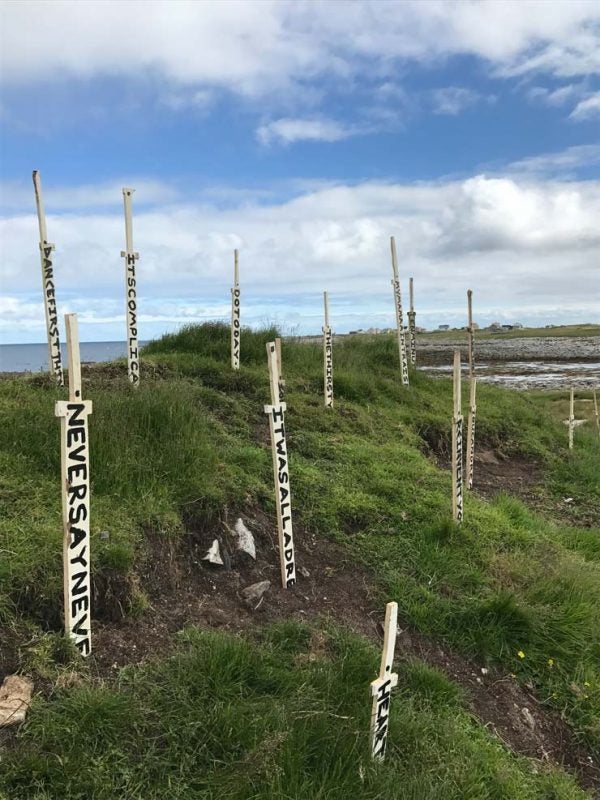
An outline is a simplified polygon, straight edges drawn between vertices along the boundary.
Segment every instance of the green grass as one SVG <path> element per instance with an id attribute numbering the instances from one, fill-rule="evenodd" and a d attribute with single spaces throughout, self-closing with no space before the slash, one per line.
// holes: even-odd
<path id="1" fill-rule="evenodd" d="M 341 340 L 334 348 L 335 410 L 323 409 L 322 347 L 284 340 L 283 356 L 293 504 L 298 533 L 334 539 L 370 570 L 381 599 L 397 599 L 402 620 L 530 683 L 549 706 L 565 714 L 586 746 L 600 751 L 600 613 L 599 503 L 600 447 L 592 432 L 577 430 L 575 451 L 568 453 L 562 397 L 510 392 L 482 384 L 478 389 L 478 443 L 508 456 L 530 457 L 544 466 L 549 515 L 543 518 L 506 494 L 489 503 L 467 496 L 464 523 L 459 529 L 450 522 L 450 474 L 438 468 L 431 454 L 450 452 L 451 382 L 412 372 L 410 390 L 399 384 L 396 345 L 391 337 L 361 337 Z M 563 778 L 532 775 L 501 751 L 467 716 L 424 707 L 409 680 L 401 689 L 393 739 L 399 755 L 389 773 L 367 770 L 363 785 L 355 761 L 364 750 L 363 723 L 348 730 L 334 717 L 292 722 L 296 702 L 265 690 L 237 712 L 218 693 L 208 702 L 204 684 L 211 669 L 205 647 L 248 655 L 248 644 L 197 633 L 179 659 L 194 665 L 201 707 L 182 711 L 177 700 L 178 660 L 126 673 L 117 688 L 90 683 L 37 706 L 17 754 L 33 765 L 30 776 L 10 762 L 11 797 L 80 797 L 83 785 L 68 764 L 88 758 L 99 797 L 155 797 L 168 796 L 227 797 L 392 797 L 400 779 L 408 797 L 575 797 Z M 265 345 L 276 331 L 242 332 L 242 367 L 236 374 L 229 367 L 229 328 L 219 324 L 188 327 L 145 348 L 140 389 L 134 392 L 112 368 L 92 370 L 83 387 L 95 407 L 90 418 L 93 570 L 98 580 L 130 587 L 120 603 L 133 614 L 144 607 L 137 580 L 116 581 L 133 575 L 146 554 L 149 533 L 178 538 L 229 513 L 259 508 L 274 516 L 271 458 L 263 404 L 269 401 Z M 53 409 L 60 392 L 41 379 L 0 381 L 0 553 L 0 627 L 21 635 L 20 662 L 22 670 L 60 671 L 65 656 L 52 633 L 61 631 L 61 524 L 59 490 L 59 423 Z M 298 672 L 286 668 L 290 683 L 317 692 L 315 703 L 341 714 L 337 697 L 308 666 Z M 578 527 L 576 514 L 566 526 L 552 520 L 552 503 L 573 496 L 595 527 Z M 362 697 L 348 714 L 357 720 L 374 663 L 369 649 L 368 669 L 349 674 L 347 690 Z M 252 669 L 275 669 L 278 650 L 271 638 L 260 648 Z M 235 713 L 227 742 L 213 742 L 209 723 Z M 240 785 L 232 764 L 255 764 L 258 771 L 254 790 Z M 180 733 L 159 715 L 169 698 L 183 716 Z M 435 693 L 436 679 L 421 668 L 421 680 Z M 37 747 L 56 750 L 58 758 L 34 757 Z M 495 769 L 507 777 L 506 788 L 494 782 Z M 429 755 L 404 763 L 415 748 Z M 205 771 L 213 784 L 192 783 Z M 316 758 L 332 746 L 334 759 Z M 150 777 L 135 765 L 141 757 Z M 284 776 L 294 790 L 284 794 Z M 327 665 L 333 685 L 336 667 Z M 297 742 L 298 764 L 290 742 Z M 321 732 L 313 741 L 312 724 Z"/>
<path id="2" fill-rule="evenodd" d="M 554 769 L 532 770 L 528 761 L 510 756 L 490 733 L 474 724 L 458 689 L 439 672 L 418 662 L 403 663 L 392 703 L 387 761 L 381 766 L 370 761 L 368 737 L 370 701 L 367 689 L 378 667 L 378 653 L 363 641 L 336 629 L 327 633 L 327 653 L 311 653 L 311 631 L 304 625 L 285 623 L 264 631 L 261 641 L 243 640 L 221 634 L 187 630 L 182 636 L 177 654 L 162 662 L 122 672 L 118 686 L 84 686 L 60 693 L 50 702 L 37 702 L 19 738 L 19 747 L 5 756 L 0 766 L 4 789 L 12 800 L 112 800 L 215 799 L 295 798 L 304 800 L 389 799 L 431 800 L 560 798 L 565 800 L 585 797 L 572 780 Z"/>

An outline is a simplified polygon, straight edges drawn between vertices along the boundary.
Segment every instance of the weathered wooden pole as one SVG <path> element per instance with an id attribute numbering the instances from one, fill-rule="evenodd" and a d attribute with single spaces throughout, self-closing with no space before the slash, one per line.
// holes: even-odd
<path id="1" fill-rule="evenodd" d="M 285 393 L 285 381 L 282 376 L 283 375 L 282 368 L 281 338 L 277 337 L 275 340 L 276 354 L 278 374 L 278 397 L 280 403 L 284 401 Z"/>
<path id="2" fill-rule="evenodd" d="M 463 516 L 463 418 L 461 412 L 461 369 L 460 350 L 455 350 L 454 354 L 453 377 L 453 404 L 452 449 L 452 501 L 453 519 L 457 522 L 462 522 Z"/>
<path id="3" fill-rule="evenodd" d="M 293 538 L 289 470 L 284 417 L 287 404 L 279 400 L 279 374 L 275 341 L 266 344 L 270 384 L 271 405 L 264 405 L 264 411 L 269 415 L 277 515 L 282 586 L 288 588 L 296 583 L 295 556 Z"/>
<path id="4" fill-rule="evenodd" d="M 91 653 L 91 593 L 90 570 L 90 510 L 88 417 L 92 412 L 92 401 L 82 399 L 81 371 L 77 316 L 69 313 L 65 318 L 68 354 L 69 401 L 57 401 L 54 414 L 61 418 L 61 483 L 63 526 L 63 562 L 64 614 L 65 634 L 73 640 L 83 657 Z"/>
<path id="5" fill-rule="evenodd" d="M 596 391 L 594 388 L 593 393 L 594 411 L 595 415 L 596 425 L 599 437 L 600 439 L 600 418 L 596 393 Z"/>
<path id="6" fill-rule="evenodd" d="M 409 286 L 410 308 L 408 314 L 409 326 L 408 324 L 409 332 L 410 362 L 413 367 L 416 367 L 416 313 L 414 309 L 414 295 L 413 278 L 409 277 Z"/>
<path id="7" fill-rule="evenodd" d="M 408 386 L 409 382 L 406 343 L 404 332 L 400 281 L 399 280 L 396 249 L 395 237 L 391 236 L 391 249 L 393 276 L 392 283 L 394 295 L 400 363 L 402 381 L 403 385 Z"/>
<path id="8" fill-rule="evenodd" d="M 129 382 L 137 389 L 140 379 L 140 367 L 138 342 L 136 262 L 139 258 L 139 253 L 134 251 L 133 244 L 132 213 L 132 195 L 135 190 L 131 188 L 123 188 L 126 244 L 126 249 L 120 253 L 125 260 L 126 296 L 126 317 L 128 374 Z"/>
<path id="9" fill-rule="evenodd" d="M 476 416 L 476 382 L 474 366 L 474 332 L 472 310 L 472 290 L 467 290 L 468 310 L 468 324 L 467 328 L 468 336 L 468 356 L 469 378 L 469 404 L 467 428 L 467 453 L 466 457 L 467 473 L 467 487 L 470 491 L 473 487 L 474 473 L 474 458 L 475 438 Z"/>
<path id="10" fill-rule="evenodd" d="M 33 171 L 32 175 L 34 187 L 39 230 L 39 245 L 41 261 L 42 280 L 49 362 L 49 369 L 57 385 L 64 386 L 64 381 L 58 322 L 52 253 L 56 245 L 48 243 L 46 221 L 42 195 L 41 179 L 38 171 Z"/>
<path id="11" fill-rule="evenodd" d="M 324 369 L 324 404 L 326 408 L 333 408 L 334 395 L 333 392 L 333 372 L 332 349 L 332 331 L 329 322 L 328 294 L 325 290 L 324 294 L 324 325 L 322 329 L 323 333 Z"/>
<path id="12" fill-rule="evenodd" d="M 232 299 L 231 320 L 231 365 L 234 370 L 239 370 L 240 364 L 240 348 L 241 340 L 240 317 L 240 298 L 239 275 L 239 256 L 237 248 L 234 252 L 234 284 L 231 290 Z"/>
<path id="13" fill-rule="evenodd" d="M 570 389 L 570 405 L 569 409 L 568 432 L 568 445 L 570 450 L 572 450 L 574 445 L 574 424 L 575 420 L 574 413 L 574 390 L 572 386 Z"/>
<path id="14" fill-rule="evenodd" d="M 398 684 L 398 674 L 393 672 L 393 665 L 397 628 L 397 615 L 398 607 L 396 602 L 389 602 L 386 607 L 386 611 L 384 627 L 384 641 L 380 668 L 378 678 L 370 683 L 372 697 L 371 728 L 371 754 L 373 759 L 384 760 L 388 735 L 390 708 L 391 690 Z"/>

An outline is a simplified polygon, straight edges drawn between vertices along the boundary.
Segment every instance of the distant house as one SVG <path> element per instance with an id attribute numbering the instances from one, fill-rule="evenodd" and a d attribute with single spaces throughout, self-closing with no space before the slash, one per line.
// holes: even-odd
<path id="1" fill-rule="evenodd" d="M 523 324 L 519 322 L 515 322 L 513 326 L 516 329 L 521 329 L 525 326 Z"/>
<path id="2" fill-rule="evenodd" d="M 448 331 L 450 327 L 448 324 L 438 325 L 438 330 L 443 331 Z"/>
<path id="3" fill-rule="evenodd" d="M 511 324 L 503 324 L 500 328 L 504 331 L 509 331 L 513 329 L 515 327 Z"/>
<path id="4" fill-rule="evenodd" d="M 498 331 L 502 329 L 502 327 L 499 322 L 492 322 L 489 327 L 490 332 L 491 331 Z"/>

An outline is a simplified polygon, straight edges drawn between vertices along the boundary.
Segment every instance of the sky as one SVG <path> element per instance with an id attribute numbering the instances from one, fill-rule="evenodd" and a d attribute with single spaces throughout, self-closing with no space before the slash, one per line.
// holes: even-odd
<path id="1" fill-rule="evenodd" d="M 343 0 L 100 1 L 6 0 L 0 3 L 0 342 L 43 342 L 45 331 L 32 169 L 41 173 L 49 239 L 53 244 L 58 314 L 77 312 L 83 342 L 125 338 L 123 187 L 135 187 L 133 225 L 137 261 L 139 337 L 146 340 L 190 322 L 229 318 L 234 248 L 240 249 L 241 323 L 255 327 L 276 323 L 284 333 L 318 333 L 323 325 L 322 291 L 328 290 L 333 331 L 394 325 L 389 239 L 396 237 L 400 276 L 406 306 L 409 276 L 414 277 L 417 326 L 466 325 L 466 291 L 473 289 L 474 320 L 542 324 L 600 321 L 600 0 L 439 1 Z"/>

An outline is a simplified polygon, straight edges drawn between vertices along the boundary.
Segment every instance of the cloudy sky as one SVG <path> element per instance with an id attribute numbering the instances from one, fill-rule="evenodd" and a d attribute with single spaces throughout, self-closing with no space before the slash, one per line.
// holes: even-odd
<path id="1" fill-rule="evenodd" d="M 393 324 L 389 236 L 395 234 L 404 291 L 414 275 L 418 325 L 465 324 L 466 288 L 474 290 L 475 318 L 482 324 L 495 320 L 540 324 L 600 319 L 600 3 L 596 0 L 443 1 L 339 0 L 112 1 L 7 0 L 1 3 L 1 101 L 0 342 L 40 342 L 45 339 L 32 170 L 42 173 L 49 239 L 56 244 L 55 265 L 59 312 L 78 311 L 82 340 L 110 340 L 124 337 L 124 229 L 121 187 L 134 186 L 134 244 L 139 253 L 138 272 L 141 338 L 149 338 L 187 322 L 228 317 L 234 248 L 240 248 L 243 323 L 255 325 L 274 321 L 285 331 L 317 332 L 321 326 L 321 292 L 328 289 L 334 330 Z"/>

